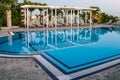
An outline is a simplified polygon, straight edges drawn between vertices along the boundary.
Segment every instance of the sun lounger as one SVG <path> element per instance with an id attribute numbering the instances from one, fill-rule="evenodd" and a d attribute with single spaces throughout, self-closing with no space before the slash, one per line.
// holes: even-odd
<path id="1" fill-rule="evenodd" d="M 29 23 L 29 27 L 32 28 L 36 27 L 35 23 L 34 25 L 30 20 Z"/>
<path id="2" fill-rule="evenodd" d="M 118 21 L 112 24 L 112 25 L 116 26 L 120 26 L 120 21 Z"/>
<path id="3" fill-rule="evenodd" d="M 111 20 L 110 20 L 105 24 L 110 25 L 114 22 Z"/>
<path id="4" fill-rule="evenodd" d="M 86 23 L 82 20 L 80 20 L 80 25 L 84 26 L 85 24 Z"/>
<path id="5" fill-rule="evenodd" d="M 40 20 L 36 20 L 36 25 L 35 23 L 36 27 L 40 27 L 44 26 L 40 24 Z"/>

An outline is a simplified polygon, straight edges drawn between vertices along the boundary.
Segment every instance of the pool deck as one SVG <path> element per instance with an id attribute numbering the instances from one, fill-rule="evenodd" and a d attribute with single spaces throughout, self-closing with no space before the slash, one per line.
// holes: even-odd
<path id="1" fill-rule="evenodd" d="M 10 55 L 7 55 L 8 58 L 3 58 L 5 57 L 0 58 L 0 80 L 53 80 L 51 75 L 51 78 L 50 75 L 45 69 L 43 69 L 42 65 L 38 65 L 40 64 L 36 62 L 33 58 L 34 57 L 40 61 L 42 63 L 42 62 L 47 64 L 44 65 L 48 65 L 50 63 L 44 62 L 44 60 L 41 61 L 39 60 L 43 58 L 38 58 L 40 57 L 39 55 L 35 55 L 31 56 L 32 55 L 26 56 L 22 56 L 19 58 L 16 57 L 18 56 L 12 56 L 12 59 Z M 103 70 L 94 74 L 84 77 L 78 80 L 120 80 L 120 65 L 115 65 L 117 66 L 114 66 L 110 68 Z M 54 69 L 50 69 L 57 74 L 54 74 L 58 79 L 63 80 L 67 80 L 71 79 L 72 75 L 74 77 L 75 75 L 79 75 L 80 74 L 71 75 L 67 76 L 69 75 L 64 75 L 60 72 Z M 26 31 L 26 29 L 22 28 L 17 29 L 5 30 L 0 31 L 0 37 L 4 36 L 8 36 L 11 35 L 7 32 L 9 31 Z M 111 25 L 94 25 L 96 26 L 91 26 L 94 27 L 111 27 Z M 28 29 L 31 30 L 48 30 L 45 28 L 31 28 L 33 29 Z M 60 27 L 58 28 L 55 29 L 61 29 L 72 28 L 70 27 Z M 80 27 L 79 28 L 87 28 L 90 26 L 82 26 Z M 55 28 L 47 28 L 51 30 Z M 0 56 L 4 56 L 5 55 L 0 55 Z M 74 27 L 74 28 L 78 28 L 78 27 Z M 83 71 L 83 73 L 81 75 L 85 73 Z M 108 63 L 106 66 L 109 65 Z M 54 66 L 50 67 L 51 68 Z M 55 80 L 55 78 L 53 79 Z M 118 61 L 119 63 L 119 60 Z M 48 67 L 49 69 L 49 66 Z"/>
<path id="2" fill-rule="evenodd" d="M 50 78 L 49 75 L 37 64 L 36 63 L 32 58 L 0 58 L 0 80 L 52 80 L 51 76 Z"/>
<path id="3" fill-rule="evenodd" d="M 0 58 L 0 80 L 54 80 L 40 67 L 42 66 L 40 66 L 31 58 Z M 120 65 L 116 65 L 118 66 L 115 66 L 106 70 L 102 71 L 92 75 L 88 76 L 84 78 L 78 80 L 120 80 Z"/>
<path id="4" fill-rule="evenodd" d="M 64 29 L 68 28 L 66 29 L 75 28 L 90 28 L 90 26 L 81 26 L 77 27 L 61 27 L 53 28 L 55 27 L 47 28 L 32 28 L 28 29 L 28 30 L 27 29 L 23 28 L 14 29 L 6 30 L 0 30 L 0 37 L 4 36 L 8 36 L 11 35 L 7 32 L 9 31 L 28 31 L 29 30 L 30 31 L 31 31 L 35 30 L 33 31 L 38 30 L 49 30 L 60 29 Z M 92 25 L 93 28 L 102 27 L 112 27 L 112 25 L 106 25 L 102 24 L 100 25 Z"/>

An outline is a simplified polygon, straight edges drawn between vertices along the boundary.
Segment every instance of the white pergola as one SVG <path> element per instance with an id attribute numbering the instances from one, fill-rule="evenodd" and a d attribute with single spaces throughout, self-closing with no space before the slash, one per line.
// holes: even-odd
<path id="1" fill-rule="evenodd" d="M 91 27 L 92 19 L 92 11 L 97 9 L 91 8 L 83 8 L 75 7 L 61 6 L 47 6 L 33 5 L 24 5 L 20 7 L 25 11 L 25 26 L 28 30 L 29 28 L 29 24 L 28 26 L 29 21 L 28 18 L 29 20 L 28 14 L 28 10 L 31 8 L 38 9 L 42 9 L 45 13 L 46 11 L 46 19 L 45 23 L 47 28 L 49 28 L 49 16 L 48 18 L 49 15 L 48 10 L 51 10 L 51 15 L 53 15 L 53 10 L 55 10 L 55 16 L 54 14 L 55 22 L 54 20 L 55 28 L 57 28 L 57 19 L 58 21 L 57 16 L 57 10 L 61 10 L 61 9 L 65 11 L 66 13 L 66 25 L 68 25 L 68 11 L 70 11 L 70 16 L 71 20 L 70 18 L 70 24 L 72 28 L 73 26 L 73 22 L 74 18 L 73 20 L 73 15 L 75 15 L 75 11 L 77 11 L 77 15 L 76 15 L 78 19 L 77 20 L 77 25 L 79 28 L 80 22 L 79 24 L 80 18 L 78 17 L 80 17 L 79 13 L 80 15 L 80 11 L 85 11 L 85 16 L 86 14 L 85 19 L 85 25 L 87 22 L 87 18 L 88 14 L 87 16 L 86 12 L 90 12 L 89 23 L 90 23 L 90 27 Z"/>

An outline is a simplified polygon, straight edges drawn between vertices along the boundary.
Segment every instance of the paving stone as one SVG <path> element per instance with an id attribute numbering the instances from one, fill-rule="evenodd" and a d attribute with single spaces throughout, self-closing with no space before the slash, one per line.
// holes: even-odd
<path id="1" fill-rule="evenodd" d="M 50 76 L 42 69 L 41 68 L 37 68 L 35 67 L 36 63 L 30 58 L 28 59 L 15 59 L 15 58 L 13 59 L 9 58 L 11 59 L 7 58 L 0 58 L 0 80 L 52 80 Z"/>

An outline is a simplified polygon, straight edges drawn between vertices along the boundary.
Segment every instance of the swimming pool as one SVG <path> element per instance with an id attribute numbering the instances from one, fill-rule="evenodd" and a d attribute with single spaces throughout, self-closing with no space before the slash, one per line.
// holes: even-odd
<path id="1" fill-rule="evenodd" d="M 51 30 L 33 31 L 32 31 L 12 32 L 15 34 L 11 36 L 0 37 L 0 53 L 3 54 L 14 54 L 23 55 L 30 54 L 34 55 L 35 54 L 39 54 L 45 59 L 61 71 L 66 74 L 69 74 L 75 72 L 92 67 L 98 65 L 120 58 L 120 28 L 116 27 L 111 27 L 107 28 L 104 27 L 100 28 L 79 28 L 65 29 Z"/>

